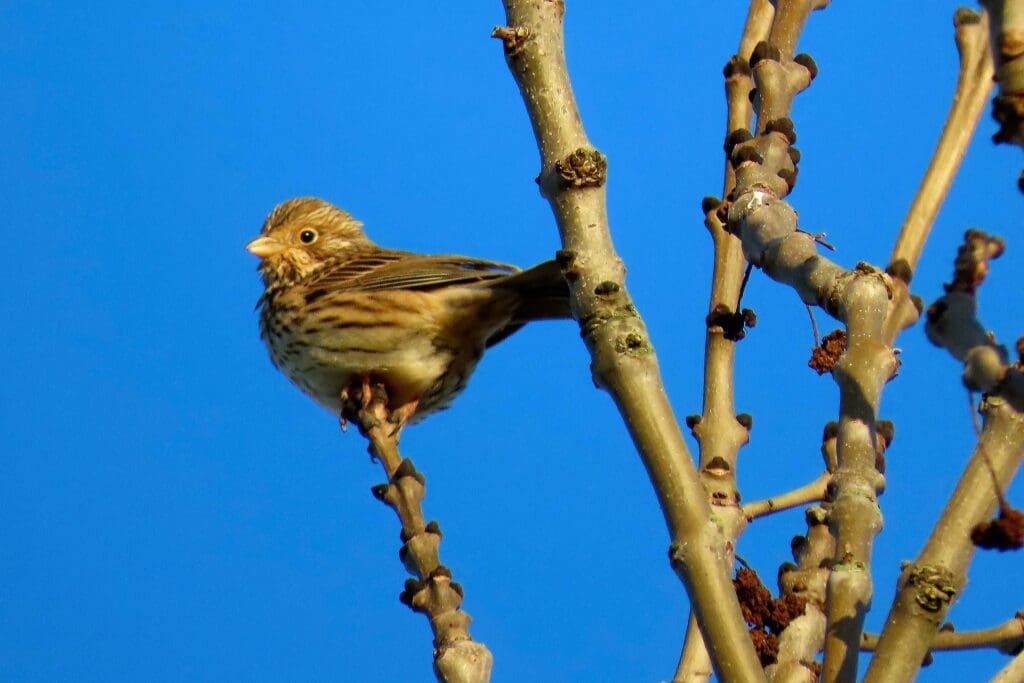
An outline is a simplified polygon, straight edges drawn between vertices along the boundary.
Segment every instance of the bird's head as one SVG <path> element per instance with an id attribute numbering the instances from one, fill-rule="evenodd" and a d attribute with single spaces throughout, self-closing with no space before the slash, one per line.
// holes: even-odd
<path id="1" fill-rule="evenodd" d="M 266 218 L 259 236 L 247 244 L 246 249 L 261 259 L 259 270 L 263 277 L 265 285 L 301 280 L 318 269 L 322 265 L 352 249 L 369 246 L 373 244 L 364 234 L 361 223 L 344 211 L 324 200 L 312 197 L 300 197 L 285 201 L 276 206 Z"/>

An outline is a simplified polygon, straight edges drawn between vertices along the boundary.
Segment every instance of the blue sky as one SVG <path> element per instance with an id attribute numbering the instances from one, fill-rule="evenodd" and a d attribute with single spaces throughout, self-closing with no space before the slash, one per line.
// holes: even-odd
<path id="1" fill-rule="evenodd" d="M 428 625 L 397 602 L 402 585 L 397 520 L 368 493 L 382 478 L 357 434 L 340 434 L 334 420 L 274 372 L 258 339 L 253 304 L 260 291 L 253 257 L 242 250 L 274 203 L 293 195 L 318 194 L 352 211 L 381 244 L 420 251 L 464 253 L 527 265 L 550 257 L 558 246 L 553 221 L 533 182 L 539 163 L 525 111 L 490 30 L 505 18 L 497 0 L 440 11 L 426 3 L 305 3 L 301 9 L 224 3 L 102 4 L 9 2 L 0 9 L 0 205 L 6 242 L 0 472 L 0 679 L 16 681 L 428 680 L 430 661 Z M 590 384 L 587 355 L 571 322 L 531 325 L 489 353 L 454 408 L 406 431 L 402 446 L 429 478 L 425 512 L 445 530 L 441 555 L 464 586 L 474 634 L 496 653 L 495 681 L 658 681 L 672 675 L 684 627 L 686 599 L 666 560 L 667 535 L 650 486 L 610 401 Z M 679 416 L 699 412 L 703 327 L 710 273 L 710 246 L 699 209 L 701 196 L 720 192 L 724 127 L 721 67 L 735 47 L 746 6 L 719 2 L 697 12 L 672 2 L 617 3 L 571 2 L 566 16 L 570 67 L 588 134 L 609 159 L 609 208 L 614 235 Z M 815 56 L 821 75 L 793 110 L 804 160 L 793 201 L 807 230 L 827 232 L 841 263 L 884 263 L 946 111 L 956 71 L 949 2 L 900 2 L 879 13 L 841 2 L 813 16 L 800 48 Z M 900 337 L 904 366 L 884 396 L 882 416 L 897 422 L 876 556 L 874 630 L 883 620 L 901 560 L 914 556 L 957 477 L 974 438 L 956 363 L 926 342 L 920 325 Z M 773 494 L 818 474 L 821 426 L 837 412 L 835 384 L 804 367 L 812 341 L 806 311 L 791 292 L 754 273 L 745 303 L 758 311 L 759 325 L 739 347 L 737 407 L 755 417 L 752 443 L 741 453 L 739 476 L 746 501 Z M 981 317 L 1006 344 L 1022 333 L 1020 150 L 992 147 L 987 113 L 918 270 L 913 289 L 929 302 L 939 295 L 964 228 L 975 225 L 1006 236 L 1009 248 L 981 293 Z M 1004 577 L 1020 569 L 1020 556 L 984 555 L 972 567 L 969 587 L 951 615 L 960 630 L 991 625 L 1024 606 L 1024 587 Z M 753 524 L 739 550 L 770 583 L 803 519 L 796 512 Z M 939 655 L 922 682 L 984 676 L 1002 664 L 995 655 Z"/>

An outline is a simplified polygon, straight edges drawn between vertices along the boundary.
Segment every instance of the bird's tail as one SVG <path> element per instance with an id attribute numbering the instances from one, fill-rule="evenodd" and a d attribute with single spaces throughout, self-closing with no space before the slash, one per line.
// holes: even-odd
<path id="1" fill-rule="evenodd" d="M 569 302 L 569 289 L 559 266 L 554 260 L 549 260 L 510 275 L 494 283 L 497 287 L 512 287 L 522 294 L 522 302 L 513 320 L 514 324 L 541 319 L 559 319 L 572 317 Z"/>

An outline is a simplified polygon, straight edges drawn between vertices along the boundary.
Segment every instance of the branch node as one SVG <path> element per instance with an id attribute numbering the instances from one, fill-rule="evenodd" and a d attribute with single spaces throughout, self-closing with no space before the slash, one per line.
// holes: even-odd
<path id="1" fill-rule="evenodd" d="M 726 137 L 723 147 L 726 154 L 731 156 L 733 149 L 738 145 L 753 139 L 753 134 L 748 130 L 744 128 L 739 128 L 729 133 Z"/>
<path id="2" fill-rule="evenodd" d="M 768 122 L 765 127 L 764 134 L 775 133 L 780 133 L 786 137 L 790 145 L 795 144 L 797 139 L 794 122 L 789 117 L 782 117 Z"/>
<path id="3" fill-rule="evenodd" d="M 615 348 L 616 352 L 625 354 L 634 357 L 640 357 L 650 354 L 653 350 L 653 348 L 647 339 L 641 334 L 637 332 L 631 332 L 623 336 L 617 337 L 615 341 Z"/>
<path id="4" fill-rule="evenodd" d="M 806 68 L 808 72 L 810 80 L 814 80 L 818 74 L 818 68 L 812 57 L 808 54 L 804 53 L 799 53 L 794 58 L 794 62 Z"/>
<path id="5" fill-rule="evenodd" d="M 504 52 L 508 56 L 514 56 L 520 53 L 531 36 L 528 28 L 524 26 L 495 26 L 490 37 L 500 39 L 503 43 Z"/>
<path id="6" fill-rule="evenodd" d="M 740 55 L 733 55 L 726 64 L 723 70 L 723 75 L 727 80 L 736 76 L 751 77 L 752 71 L 749 62 Z"/>
<path id="7" fill-rule="evenodd" d="M 712 212 L 716 211 L 722 203 L 722 200 L 715 196 L 709 195 L 702 198 L 701 205 L 701 212 L 705 216 Z"/>
<path id="8" fill-rule="evenodd" d="M 376 500 L 387 503 L 388 501 L 387 496 L 389 485 L 385 483 L 372 486 L 371 489 L 371 493 Z"/>
<path id="9" fill-rule="evenodd" d="M 962 26 L 973 25 L 977 25 L 981 23 L 981 15 L 972 9 L 965 7 L 958 7 L 954 14 L 954 27 L 959 28 Z"/>
<path id="10" fill-rule="evenodd" d="M 827 525 L 829 522 L 829 513 L 827 509 L 819 505 L 812 505 L 805 510 L 805 521 L 808 527 Z"/>
<path id="11" fill-rule="evenodd" d="M 782 60 L 782 54 L 780 49 L 765 41 L 761 41 L 755 47 L 752 52 L 749 62 L 751 67 L 755 67 L 758 62 L 766 59 L 778 62 Z"/>
<path id="12" fill-rule="evenodd" d="M 909 262 L 902 257 L 891 262 L 886 268 L 886 273 L 892 277 L 899 279 L 909 286 L 913 277 L 913 270 Z"/>
<path id="13" fill-rule="evenodd" d="M 711 312 L 706 316 L 705 323 L 708 328 L 721 328 L 724 339 L 736 342 L 742 340 L 746 335 L 746 328 L 756 327 L 756 315 L 752 309 L 745 309 L 741 312 L 732 312 L 726 304 L 717 304 Z"/>
<path id="14" fill-rule="evenodd" d="M 599 187 L 605 184 L 607 176 L 607 159 L 601 152 L 595 149 L 578 148 L 564 159 L 555 162 L 555 169 L 562 181 L 564 186 L 573 188 L 594 187 Z"/>
<path id="15" fill-rule="evenodd" d="M 924 565 L 913 568 L 907 580 L 908 585 L 914 589 L 914 599 L 925 610 L 931 612 L 944 611 L 952 601 L 958 591 L 955 578 L 950 571 L 943 567 Z"/>

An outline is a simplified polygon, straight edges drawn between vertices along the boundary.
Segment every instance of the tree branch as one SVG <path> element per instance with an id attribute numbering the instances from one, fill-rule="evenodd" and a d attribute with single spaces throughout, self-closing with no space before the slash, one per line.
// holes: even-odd
<path id="1" fill-rule="evenodd" d="M 1024 679 L 1024 651 L 1015 656 L 1012 660 L 991 679 L 991 683 L 1018 683 Z"/>
<path id="2" fill-rule="evenodd" d="M 992 86 L 993 67 L 988 44 L 987 16 L 962 8 L 956 12 L 954 22 L 956 43 L 960 59 L 960 69 L 952 103 L 935 150 L 906 216 L 890 257 L 889 272 L 905 272 L 907 281 L 915 269 L 939 209 L 945 199 L 972 137 Z"/>
<path id="3" fill-rule="evenodd" d="M 724 533 L 733 541 L 741 534 L 746 522 L 737 509 L 739 497 L 735 474 L 739 449 L 749 441 L 749 421 L 746 426 L 737 419 L 734 401 L 734 372 L 736 343 L 743 334 L 744 318 L 738 309 L 746 264 L 738 239 L 728 232 L 714 213 L 720 203 L 716 199 L 705 206 L 705 223 L 712 237 L 714 250 L 713 272 L 705 341 L 702 419 L 691 428 L 699 448 L 699 471 L 709 502 L 720 507 Z M 774 10 L 769 0 L 751 0 L 738 51 L 729 61 L 724 71 L 727 108 L 726 134 L 750 127 L 753 115 L 750 94 L 754 87 L 748 60 L 754 46 L 768 34 Z M 673 681 L 706 681 L 710 671 L 708 656 L 695 619 L 691 616 Z M 735 173 L 726 159 L 722 194 L 728 195 L 735 185 Z"/>
<path id="4" fill-rule="evenodd" d="M 795 537 L 791 543 L 792 556 L 795 563 L 784 563 L 779 570 L 780 595 L 805 600 L 804 613 L 789 623 L 779 636 L 778 656 L 775 663 L 766 669 L 771 683 L 817 683 L 821 666 L 814 660 L 825 639 L 826 623 L 824 608 L 830 563 L 835 553 L 835 543 L 828 525 L 831 502 L 825 497 L 820 504 L 809 507 L 805 513 L 806 535 Z M 828 475 L 836 469 L 838 424 L 830 421 L 823 430 L 821 451 Z"/>
<path id="5" fill-rule="evenodd" d="M 936 634 L 929 647 L 929 651 L 950 651 L 991 648 L 1004 653 L 1017 653 L 1024 647 L 1024 611 L 1018 611 L 1015 616 L 991 628 L 968 631 L 941 630 Z M 879 646 L 880 635 L 864 633 L 862 637 L 861 646 L 862 651 L 876 651 Z"/>
<path id="6" fill-rule="evenodd" d="M 980 405 L 985 422 L 975 449 L 958 484 L 918 558 L 903 568 L 895 598 L 864 681 L 868 683 L 895 683 L 913 680 L 942 620 L 966 582 L 966 572 L 975 549 L 971 539 L 971 528 L 991 516 L 1024 455 L 1024 372 L 1005 363 L 1005 349 L 999 348 L 974 315 L 976 290 L 987 272 L 989 260 L 999 254 L 1002 246 L 984 234 L 969 230 L 957 257 L 953 282 L 946 286 L 947 294 L 929 308 L 926 330 L 930 340 L 964 362 L 964 383 L 973 388 L 990 392 Z"/>
<path id="7" fill-rule="evenodd" d="M 672 679 L 672 683 L 703 683 L 709 681 L 713 673 L 712 664 L 693 609 L 691 608 L 687 623 L 686 634 L 675 673 Z"/>
<path id="8" fill-rule="evenodd" d="M 747 519 L 751 520 L 795 507 L 801 505 L 822 500 L 825 495 L 826 487 L 831 477 L 829 471 L 824 471 L 814 480 L 796 489 L 768 498 L 743 505 L 742 510 Z"/>
<path id="9" fill-rule="evenodd" d="M 650 337 L 626 289 L 624 268 L 612 245 L 605 205 L 606 161 L 585 136 L 565 62 L 562 26 L 564 3 L 560 0 L 504 0 L 508 26 L 495 28 L 494 35 L 503 40 L 507 63 L 522 92 L 541 155 L 540 189 L 554 211 L 564 249 L 557 255 L 570 286 L 574 312 L 591 355 L 595 383 L 609 392 L 620 410 L 658 496 L 672 541 L 670 552 L 673 567 L 684 583 L 709 646 L 716 673 L 722 681 L 755 681 L 763 679 L 729 576 L 730 545 L 713 515 L 663 387 Z"/>
<path id="10" fill-rule="evenodd" d="M 425 523 L 421 504 L 425 494 L 425 478 L 415 468 L 411 460 L 402 458 L 398 450 L 399 429 L 387 408 L 387 398 L 383 386 L 378 385 L 371 390 L 367 385 L 362 388 L 361 405 L 346 411 L 346 417 L 352 419 L 369 442 L 371 454 L 381 461 L 389 481 L 371 489 L 375 497 L 395 511 L 401 523 L 403 545 L 399 555 L 406 569 L 417 578 L 408 580 L 400 598 L 405 605 L 428 616 L 434 636 L 434 671 L 440 683 L 485 683 L 490 680 L 493 657 L 485 645 L 472 640 L 468 630 L 471 617 L 460 608 L 463 596 L 462 585 L 453 582 L 451 571 L 441 564 L 438 553 L 441 533 L 437 522 Z"/>
<path id="11" fill-rule="evenodd" d="M 993 116 L 1002 128 L 992 137 L 996 143 L 1010 143 L 1024 147 L 1024 6 L 1017 0 L 980 0 L 990 16 L 991 42 L 995 64 L 995 77 L 999 85 L 999 93 L 993 102 Z M 1018 179 L 1018 187 L 1024 192 L 1024 172 Z"/>
<path id="12" fill-rule="evenodd" d="M 830 485 L 834 494 L 830 523 L 836 542 L 836 555 L 828 585 L 828 625 L 822 680 L 827 682 L 852 680 L 856 673 L 859 637 L 872 592 L 870 565 L 872 541 L 882 524 L 876 496 L 885 481 L 875 467 L 878 444 L 876 418 L 882 387 L 894 375 L 897 364 L 890 337 L 903 326 L 892 324 L 891 303 L 902 284 L 865 263 L 847 271 L 817 253 L 814 236 L 798 230 L 796 213 L 784 199 L 795 183 L 798 154 L 790 147 L 797 137 L 788 114 L 794 96 L 808 85 L 817 71 L 810 57 L 793 56 L 795 27 L 801 26 L 814 3 L 809 0 L 779 1 L 769 43 L 755 49 L 753 68 L 758 95 L 758 135 L 733 135 L 730 157 L 737 171 L 737 185 L 727 209 L 729 230 L 740 236 L 746 259 L 777 281 L 793 286 L 804 302 L 816 304 L 846 324 L 847 347 L 831 371 L 840 389 L 840 416 L 838 434 L 838 467 Z M 914 319 L 901 312 L 902 324 Z"/>

